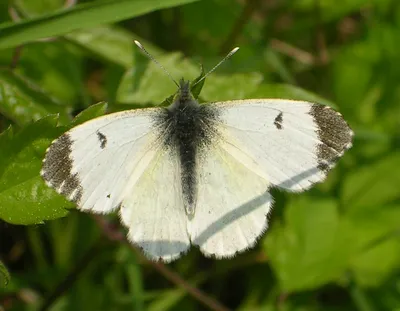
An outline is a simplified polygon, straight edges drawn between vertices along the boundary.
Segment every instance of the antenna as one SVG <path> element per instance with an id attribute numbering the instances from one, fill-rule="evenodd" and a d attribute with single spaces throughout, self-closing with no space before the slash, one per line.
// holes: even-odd
<path id="1" fill-rule="evenodd" d="M 175 84 L 178 88 L 180 88 L 179 84 L 176 81 L 165 68 L 165 67 L 160 64 L 143 46 L 139 41 L 135 40 L 134 41 L 134 42 L 142 51 L 146 56 L 162 69 L 165 73 Z"/>
<path id="2" fill-rule="evenodd" d="M 239 50 L 239 47 L 236 47 L 230 51 L 222 60 L 209 71 L 199 80 L 193 85 L 193 86 L 204 80 L 207 76 L 217 69 L 221 64 L 227 60 Z"/>
<path id="3" fill-rule="evenodd" d="M 135 40 L 134 41 L 134 42 L 150 60 L 151 60 L 162 69 L 165 73 L 175 84 L 178 88 L 180 88 L 179 84 L 176 81 L 165 68 L 165 67 L 160 64 L 143 46 L 139 41 Z M 204 80 L 204 79 L 218 68 L 221 64 L 227 60 L 234 54 L 239 50 L 239 47 L 236 47 L 230 51 L 222 60 L 209 71 L 199 80 L 194 84 L 193 85 L 193 86 Z"/>

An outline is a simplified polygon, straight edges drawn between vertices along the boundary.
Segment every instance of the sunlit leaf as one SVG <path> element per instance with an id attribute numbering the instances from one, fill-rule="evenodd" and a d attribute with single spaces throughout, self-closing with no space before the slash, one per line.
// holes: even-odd
<path id="1" fill-rule="evenodd" d="M 348 209 L 356 209 L 360 207 L 376 206 L 400 198 L 400 153 L 393 153 L 373 163 L 357 169 L 351 172 L 345 177 L 342 196 L 343 203 L 345 204 Z"/>
<path id="2" fill-rule="evenodd" d="M 139 40 L 154 57 L 159 54 L 160 50 L 150 43 L 117 26 L 100 26 L 100 27 L 85 29 L 80 29 L 65 35 L 67 39 L 82 48 L 106 61 L 117 64 L 126 68 L 132 67 L 134 65 L 133 60 L 134 51 L 139 48 L 134 45 L 133 40 Z"/>
<path id="3" fill-rule="evenodd" d="M 39 174 L 43 157 L 46 149 L 50 142 L 60 134 L 60 128 L 56 128 L 57 120 L 57 116 L 50 116 L 31 124 L 16 134 L 12 134 L 10 130 L 7 131 L 0 136 L 0 218 L 8 222 L 16 224 L 31 224 L 40 223 L 46 220 L 53 219 L 65 216 L 67 212 L 65 208 L 72 205 L 59 196 L 54 195 L 54 191 L 46 186 Z"/>
<path id="4" fill-rule="evenodd" d="M 1 261 L 0 262 L 0 288 L 7 285 L 8 284 L 10 279 L 10 275 L 7 269 Z"/>
<path id="5" fill-rule="evenodd" d="M 0 30 L 1 34 L 0 41 L 0 49 L 10 48 L 42 38 L 62 35 L 75 30 L 84 28 L 93 27 L 102 24 L 115 22 L 149 13 L 153 11 L 193 2 L 197 0 L 166 0 L 162 1 L 154 0 L 107 0 L 80 4 L 70 9 L 56 12 L 52 14 L 45 15 L 15 24 L 8 23 L 0 25 Z"/>
<path id="6" fill-rule="evenodd" d="M 285 223 L 276 225 L 269 231 L 266 240 L 266 249 L 274 271 L 282 288 L 288 292 L 312 289 L 338 279 L 344 271 L 349 257 L 351 246 L 348 241 L 349 233 L 345 224 L 341 222 L 335 201 L 331 199 L 322 200 L 303 197 L 285 208 Z"/>
<path id="7" fill-rule="evenodd" d="M 68 112 L 68 107 L 62 105 L 46 94 L 36 85 L 32 82 L 8 70 L 2 70 L 0 73 L 0 112 L 11 120 L 20 125 L 24 125 L 42 118 L 50 114 L 59 114 L 60 118 L 60 122 L 64 123 L 69 120 Z"/>
<path id="8" fill-rule="evenodd" d="M 332 102 L 322 97 L 307 90 L 292 85 L 286 84 L 263 84 L 255 90 L 251 95 L 254 98 L 278 98 L 283 99 L 302 100 L 321 104 L 336 108 L 336 105 Z"/>
<path id="9" fill-rule="evenodd" d="M 67 214 L 67 208 L 73 207 L 72 203 L 68 202 L 60 195 L 46 185 L 39 174 L 46 149 L 52 141 L 69 128 L 67 127 L 55 127 L 58 120 L 56 116 L 49 116 L 25 127 L 19 132 L 14 135 L 10 129 L 0 135 L 0 218 L 8 222 L 16 224 L 33 224 L 40 223 L 46 220 L 54 219 L 62 217 Z M 89 108 L 77 116 L 70 126 L 78 124 L 97 116 L 103 115 L 107 104 L 101 103 Z"/>

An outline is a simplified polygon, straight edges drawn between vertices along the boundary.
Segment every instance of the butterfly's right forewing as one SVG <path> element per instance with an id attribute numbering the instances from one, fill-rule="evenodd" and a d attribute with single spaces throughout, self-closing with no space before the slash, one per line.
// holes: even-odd
<path id="1" fill-rule="evenodd" d="M 163 109 L 142 109 L 115 113 L 91 120 L 73 128 L 54 141 L 48 149 L 43 164 L 41 174 L 47 184 L 76 204 L 79 210 L 106 213 L 119 209 L 124 224 L 128 227 L 130 240 L 142 247 L 147 255 L 154 259 L 172 260 L 188 248 L 189 242 L 186 231 L 186 217 L 182 197 L 179 166 L 162 147 L 160 128 L 154 124 Z"/>

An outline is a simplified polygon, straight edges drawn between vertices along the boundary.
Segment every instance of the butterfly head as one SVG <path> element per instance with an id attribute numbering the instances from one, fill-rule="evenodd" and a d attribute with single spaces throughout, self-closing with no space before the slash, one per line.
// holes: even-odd
<path id="1" fill-rule="evenodd" d="M 195 100 L 194 99 L 192 93 L 191 95 L 190 85 L 189 81 L 186 81 L 182 78 L 179 82 L 179 87 L 175 100 L 177 100 L 181 102 L 186 102 Z"/>
<path id="2" fill-rule="evenodd" d="M 190 82 L 185 80 L 182 78 L 179 82 L 179 87 L 177 92 L 173 99 L 172 103 L 169 107 L 170 110 L 181 109 L 185 109 L 189 106 L 198 105 L 198 103 L 195 99 L 191 92 L 190 83 Z"/>

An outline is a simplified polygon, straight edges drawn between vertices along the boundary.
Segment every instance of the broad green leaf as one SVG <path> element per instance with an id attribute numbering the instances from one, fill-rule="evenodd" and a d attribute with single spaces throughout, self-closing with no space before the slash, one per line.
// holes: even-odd
<path id="1" fill-rule="evenodd" d="M 40 1 L 24 0 L 13 1 L 14 6 L 23 17 L 27 16 L 31 17 L 51 12 L 55 10 L 60 9 L 65 5 L 65 0 L 42 0 Z"/>
<path id="2" fill-rule="evenodd" d="M 8 222 L 18 224 L 31 224 L 40 223 L 46 220 L 54 219 L 62 217 L 67 214 L 66 208 L 74 207 L 72 203 L 66 201 L 62 196 L 58 194 L 52 189 L 46 186 L 39 174 L 46 149 L 54 139 L 58 137 L 70 127 L 81 123 L 93 118 L 104 114 L 106 107 L 106 103 L 101 103 L 92 106 L 78 115 L 69 126 L 56 127 L 57 121 L 57 116 L 49 116 L 29 125 L 16 134 L 12 133 L 11 129 L 1 134 L 0 139 L 0 218 Z"/>
<path id="3" fill-rule="evenodd" d="M 201 92 L 205 82 L 205 77 L 204 79 L 205 74 L 203 66 L 202 65 L 200 75 L 190 83 L 190 86 L 191 92 L 194 98 L 197 99 L 199 96 Z"/>
<path id="4" fill-rule="evenodd" d="M 134 39 L 139 40 L 152 55 L 158 55 L 161 51 L 151 44 L 122 28 L 115 26 L 102 26 L 94 28 L 77 30 L 66 35 L 66 39 L 81 47 L 91 53 L 105 60 L 127 68 L 133 67 L 133 58 L 134 52 L 138 49 L 133 42 Z"/>
<path id="5" fill-rule="evenodd" d="M 17 73 L 24 77 L 24 79 L 33 81 L 47 94 L 55 98 L 64 105 L 68 105 L 75 104 L 81 101 L 81 98 L 85 96 L 84 82 L 85 74 L 85 66 L 82 66 L 83 61 L 83 53 L 69 43 L 62 40 L 57 40 L 50 42 L 42 42 L 39 44 L 33 44 L 24 46 L 17 68 L 15 69 Z"/>
<path id="6" fill-rule="evenodd" d="M 54 194 L 54 191 L 45 185 L 39 174 L 45 151 L 51 141 L 61 134 L 60 128 L 56 128 L 57 116 L 50 116 L 29 125 L 16 134 L 12 134 L 11 130 L 8 130 L 0 136 L 0 218 L 10 223 L 19 224 L 35 224 L 43 222 L 45 220 L 53 219 L 65 216 L 67 212 L 66 208 L 72 206 L 59 196 Z"/>
<path id="7" fill-rule="evenodd" d="M 201 99 L 207 102 L 223 101 L 232 100 L 252 98 L 252 94 L 259 88 L 263 79 L 261 74 L 256 72 L 254 73 L 238 73 L 227 75 L 219 75 L 214 73 L 207 77 L 207 80 L 200 95 Z"/>
<path id="8" fill-rule="evenodd" d="M 117 92 L 117 101 L 121 103 L 138 104 L 150 104 L 158 105 L 171 95 L 176 93 L 177 87 L 159 67 L 151 61 L 145 71 L 141 76 L 139 81 L 137 81 L 136 68 L 130 69 L 126 72 Z M 181 78 L 188 80 L 193 80 L 199 73 L 201 68 L 192 64 L 188 59 L 183 59 L 181 53 L 169 53 L 171 54 L 162 55 L 157 57 L 157 61 L 162 64 L 175 80 L 179 80 Z"/>
<path id="9" fill-rule="evenodd" d="M 319 199 L 312 197 L 303 197 L 285 208 L 285 224 L 276 224 L 269 232 L 266 239 L 266 250 L 270 259 L 271 265 L 278 279 L 282 289 L 287 292 L 309 290 L 338 279 L 344 270 L 349 256 L 351 245 L 347 239 L 349 234 L 345 224 L 341 222 L 335 201 L 331 199 Z"/>
<path id="10" fill-rule="evenodd" d="M 9 23 L 0 25 L 0 30 L 1 34 L 0 41 L 0 49 L 11 48 L 39 39 L 55 36 L 59 36 L 78 29 L 86 28 L 108 23 L 116 22 L 135 17 L 158 10 L 193 2 L 197 0 L 166 0 L 162 1 L 154 0 L 107 0 L 105 1 L 99 1 L 82 4 L 77 5 L 71 9 L 60 11 L 21 22 L 17 24 Z"/>
<path id="11" fill-rule="evenodd" d="M 351 263 L 352 272 L 357 282 L 363 286 L 372 286 L 376 287 L 380 285 L 389 278 L 394 271 L 400 268 L 400 226 L 397 235 L 380 243 L 373 247 L 367 249 L 353 259 Z"/>
<path id="12" fill-rule="evenodd" d="M 336 108 L 336 105 L 332 102 L 317 95 L 311 92 L 293 85 L 285 84 L 262 84 L 251 94 L 252 98 L 278 98 L 283 99 L 302 100 L 321 104 Z"/>
<path id="13" fill-rule="evenodd" d="M 54 114 L 58 113 L 60 116 L 60 122 L 65 123 L 69 120 L 69 116 L 67 112 L 68 108 L 62 105 L 39 89 L 39 87 L 32 82 L 8 70 L 2 70 L 0 73 L 0 112 L 7 117 L 19 125 L 24 125 L 42 118 L 50 114 Z"/>
<path id="14" fill-rule="evenodd" d="M 387 156 L 369 165 L 357 169 L 349 173 L 345 178 L 341 197 L 343 203 L 347 209 L 356 209 L 359 207 L 365 207 L 378 205 L 400 198 L 400 155 L 398 152 Z"/>
<path id="15" fill-rule="evenodd" d="M 137 78 L 133 69 L 128 70 L 121 82 L 117 95 L 117 101 L 123 103 L 129 103 L 144 104 L 149 103 L 158 105 L 166 98 L 177 91 L 176 87 L 159 67 L 150 62 L 148 66 L 138 83 L 138 89 L 134 87 Z M 200 98 L 207 102 L 248 98 L 250 94 L 254 93 L 262 81 L 262 77 L 259 73 L 239 74 L 233 74 L 228 76 L 220 75 L 214 73 L 208 76 L 201 91 Z M 180 53 L 172 53 L 157 57 L 157 59 L 170 73 L 176 80 L 182 78 L 193 81 L 203 69 L 187 59 L 183 59 Z"/>
<path id="16" fill-rule="evenodd" d="M 0 261 L 0 288 L 7 285 L 9 283 L 10 279 L 10 275 L 7 269 L 4 264 Z"/>
<path id="17" fill-rule="evenodd" d="M 107 107 L 107 103 L 101 102 L 91 106 L 77 115 L 72 122 L 71 125 L 74 126 L 78 125 L 87 121 L 94 118 L 104 115 L 106 111 Z"/>
<path id="18" fill-rule="evenodd" d="M 350 264 L 350 267 L 359 283 L 364 286 L 378 286 L 387 279 L 395 268 L 400 268 L 400 205 L 388 205 L 376 204 L 368 206 L 359 206 L 352 208 L 344 215 L 349 222 L 353 238 L 353 248 L 355 252 Z"/>
<path id="19" fill-rule="evenodd" d="M 376 204 L 376 205 L 352 207 L 343 215 L 349 222 L 352 228 L 355 239 L 353 247 L 361 252 L 368 248 L 373 248 L 381 240 L 388 235 L 392 235 L 396 230 L 400 230 L 400 209 L 399 205 L 388 205 Z"/>

